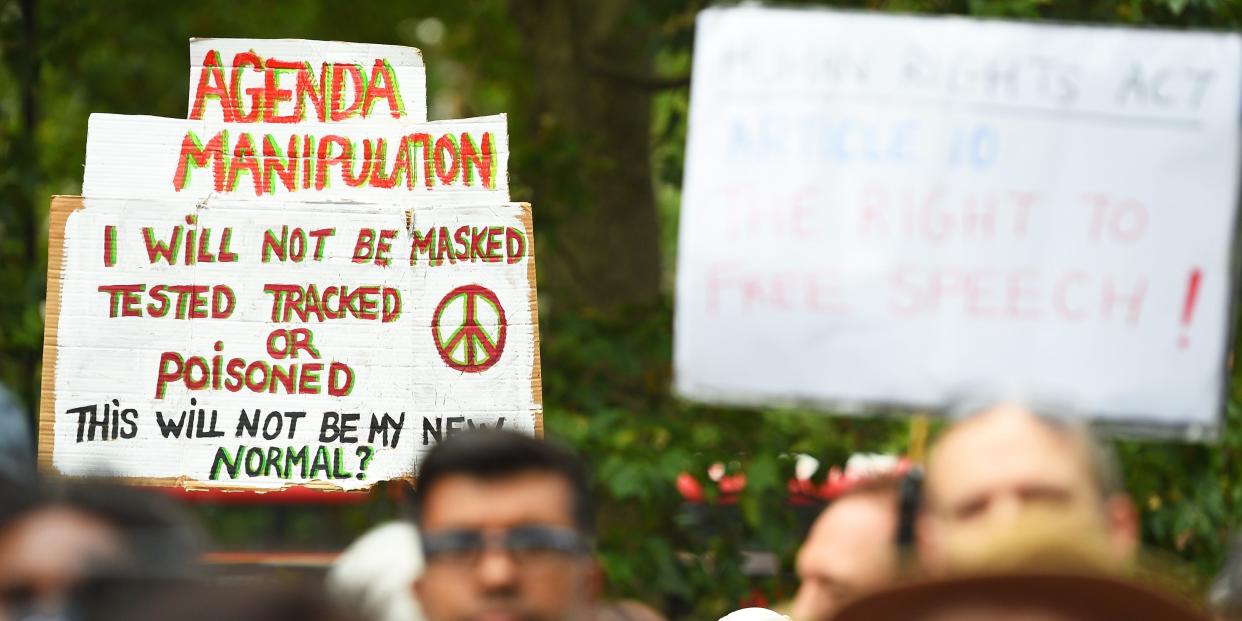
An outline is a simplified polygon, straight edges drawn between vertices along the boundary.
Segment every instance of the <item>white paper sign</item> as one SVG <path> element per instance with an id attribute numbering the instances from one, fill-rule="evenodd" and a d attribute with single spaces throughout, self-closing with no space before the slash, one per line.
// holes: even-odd
<path id="1" fill-rule="evenodd" d="M 698 18 L 678 265 L 675 365 L 677 391 L 690 398 L 721 403 L 799 403 L 836 406 L 894 404 L 933 409 L 979 395 L 1062 403 L 1105 421 L 1184 429 L 1213 429 L 1221 411 L 1232 283 L 1229 259 L 1237 196 L 1240 42 L 1236 34 L 1193 33 L 744 7 L 706 10 Z"/>
<path id="2" fill-rule="evenodd" d="M 297 123 L 304 122 L 361 123 L 383 121 L 426 122 L 426 71 L 418 48 L 386 45 L 288 39 L 234 39 L 202 38 L 191 40 L 188 118 L 245 123 Z"/>
<path id="3" fill-rule="evenodd" d="M 278 207 L 289 202 L 396 202 L 476 204 L 508 201 L 508 141 L 505 115 L 423 123 L 327 124 L 240 124 L 107 114 L 90 115 L 83 193 L 87 198 L 127 198 L 198 201 L 212 196 L 250 201 L 258 208 Z"/>
<path id="4" fill-rule="evenodd" d="M 541 426 L 531 213 L 528 204 L 411 209 L 404 213 L 381 208 L 342 213 L 295 207 L 268 211 L 239 206 L 112 200 L 57 199 L 53 204 L 47 366 L 54 393 L 45 397 L 44 457 L 58 473 L 68 475 L 110 474 L 156 484 L 202 487 L 277 488 L 293 484 L 356 490 L 382 480 L 413 475 L 416 462 L 435 442 L 465 429 L 487 424 L 533 433 Z"/>

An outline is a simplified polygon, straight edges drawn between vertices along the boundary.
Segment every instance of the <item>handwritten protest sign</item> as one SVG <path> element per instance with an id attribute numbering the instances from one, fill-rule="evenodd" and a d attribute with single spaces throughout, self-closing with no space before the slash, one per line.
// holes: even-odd
<path id="1" fill-rule="evenodd" d="M 418 49 L 399 46 L 287 39 L 269 40 L 201 38 L 190 40 L 191 63 L 188 118 L 242 123 L 373 122 L 387 119 L 409 122 L 426 121 L 425 67 Z"/>
<path id="2" fill-rule="evenodd" d="M 1237 197 L 1240 40 L 1235 34 L 1188 33 L 745 7 L 705 10 L 698 21 L 679 253 L 675 350 L 676 390 L 690 398 L 723 403 L 797 403 L 843 407 L 889 404 L 936 409 L 970 397 L 1020 398 L 1066 404 L 1104 421 L 1181 431 L 1214 429 L 1221 408 L 1232 281 L 1229 261 Z"/>
<path id="3" fill-rule="evenodd" d="M 57 197 L 52 201 L 40 448 L 42 467 L 66 475 L 114 475 L 138 482 L 194 488 L 277 489 L 296 484 L 323 489 L 361 489 L 383 480 L 416 475 L 418 461 L 431 445 L 455 433 L 484 425 L 540 434 L 542 429 L 533 235 L 530 205 L 508 202 L 506 129 L 503 116 L 439 122 L 380 121 L 272 123 L 226 122 L 206 113 L 200 121 L 95 114 L 90 121 L 83 197 Z"/>

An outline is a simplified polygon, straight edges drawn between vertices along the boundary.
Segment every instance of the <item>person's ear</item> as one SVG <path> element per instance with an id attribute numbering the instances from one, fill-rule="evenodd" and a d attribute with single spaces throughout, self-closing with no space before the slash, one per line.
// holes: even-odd
<path id="1" fill-rule="evenodd" d="M 942 573 L 945 562 L 942 537 L 935 519 L 925 507 L 916 518 L 916 546 L 919 564 L 925 574 L 934 576 Z"/>
<path id="2" fill-rule="evenodd" d="M 1138 511 L 1127 494 L 1114 494 L 1105 501 L 1105 513 L 1109 537 L 1117 561 L 1127 565 L 1133 562 L 1137 553 L 1140 536 L 1140 529 Z"/>
<path id="3" fill-rule="evenodd" d="M 423 606 L 423 594 L 426 588 L 424 576 L 420 574 L 412 583 L 412 589 L 413 595 L 420 607 Z"/>
<path id="4" fill-rule="evenodd" d="M 588 566 L 587 570 L 588 574 L 588 596 L 591 602 L 598 601 L 603 593 L 605 577 L 602 566 L 596 558 L 592 557 L 587 560 Z"/>

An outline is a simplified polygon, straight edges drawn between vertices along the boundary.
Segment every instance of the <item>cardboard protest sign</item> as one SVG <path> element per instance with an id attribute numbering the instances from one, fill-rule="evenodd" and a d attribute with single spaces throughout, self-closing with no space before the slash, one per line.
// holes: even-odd
<path id="1" fill-rule="evenodd" d="M 203 119 L 185 120 L 94 114 L 90 122 L 82 197 L 55 197 L 52 202 L 39 451 L 42 468 L 64 475 L 113 475 L 144 484 L 265 490 L 296 486 L 348 491 L 416 473 L 418 462 L 432 444 L 466 429 L 487 426 L 542 433 L 533 229 L 530 205 L 509 202 L 505 116 L 431 122 L 386 118 L 284 120 L 226 119 L 229 97 L 208 98 Z M 261 57 L 308 58 L 281 48 L 301 42 L 215 42 L 210 49 L 226 52 L 253 48 Z M 394 53 L 354 44 L 334 44 L 323 51 L 323 62 L 352 62 L 344 52 L 395 59 Z M 416 78 L 404 81 L 422 95 L 420 59 Z"/>
<path id="2" fill-rule="evenodd" d="M 1186 432 L 1214 429 L 1221 409 L 1232 280 L 1229 260 L 1237 200 L 1240 39 L 1236 34 L 1175 32 L 742 7 L 705 10 L 698 19 L 679 251 L 675 352 L 676 390 L 689 398 L 722 403 L 796 403 L 845 407 L 886 404 L 938 409 L 970 396 L 1054 401 L 1108 422 Z"/>
<path id="3" fill-rule="evenodd" d="M 540 423 L 531 209 L 525 204 L 343 212 L 319 209 L 258 210 L 240 206 L 109 200 L 53 200 L 45 394 L 40 447 L 45 464 L 64 474 L 106 473 L 163 484 L 279 487 L 291 482 L 349 489 L 412 474 L 417 457 L 444 435 L 481 424 L 534 432 Z"/>
<path id="4" fill-rule="evenodd" d="M 280 207 L 286 200 L 372 202 L 430 201 L 438 203 L 469 203 L 504 202 L 508 200 L 508 144 L 505 115 L 402 125 L 393 123 L 337 125 L 316 123 L 240 125 L 139 116 L 96 114 L 90 116 L 83 193 L 87 198 L 137 198 L 199 200 L 214 196 L 251 200 L 257 207 Z"/>
<path id="5" fill-rule="evenodd" d="M 405 122 L 426 121 L 426 74 L 420 51 L 415 48 L 387 45 L 284 39 L 270 40 L 202 38 L 190 40 L 191 63 L 188 118 L 243 123 L 297 123 L 311 121 L 342 123 L 373 122 L 386 119 Z"/>

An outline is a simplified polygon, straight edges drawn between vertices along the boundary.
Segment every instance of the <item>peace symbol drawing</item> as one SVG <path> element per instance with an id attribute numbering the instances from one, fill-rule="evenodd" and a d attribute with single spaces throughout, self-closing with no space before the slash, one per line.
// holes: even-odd
<path id="1" fill-rule="evenodd" d="M 455 288 L 444 297 L 434 312 L 431 328 L 437 351 L 445 364 L 456 370 L 468 373 L 483 372 L 497 363 L 502 355 L 505 344 L 507 329 L 506 316 L 497 296 L 493 291 L 477 284 L 470 284 Z"/>

